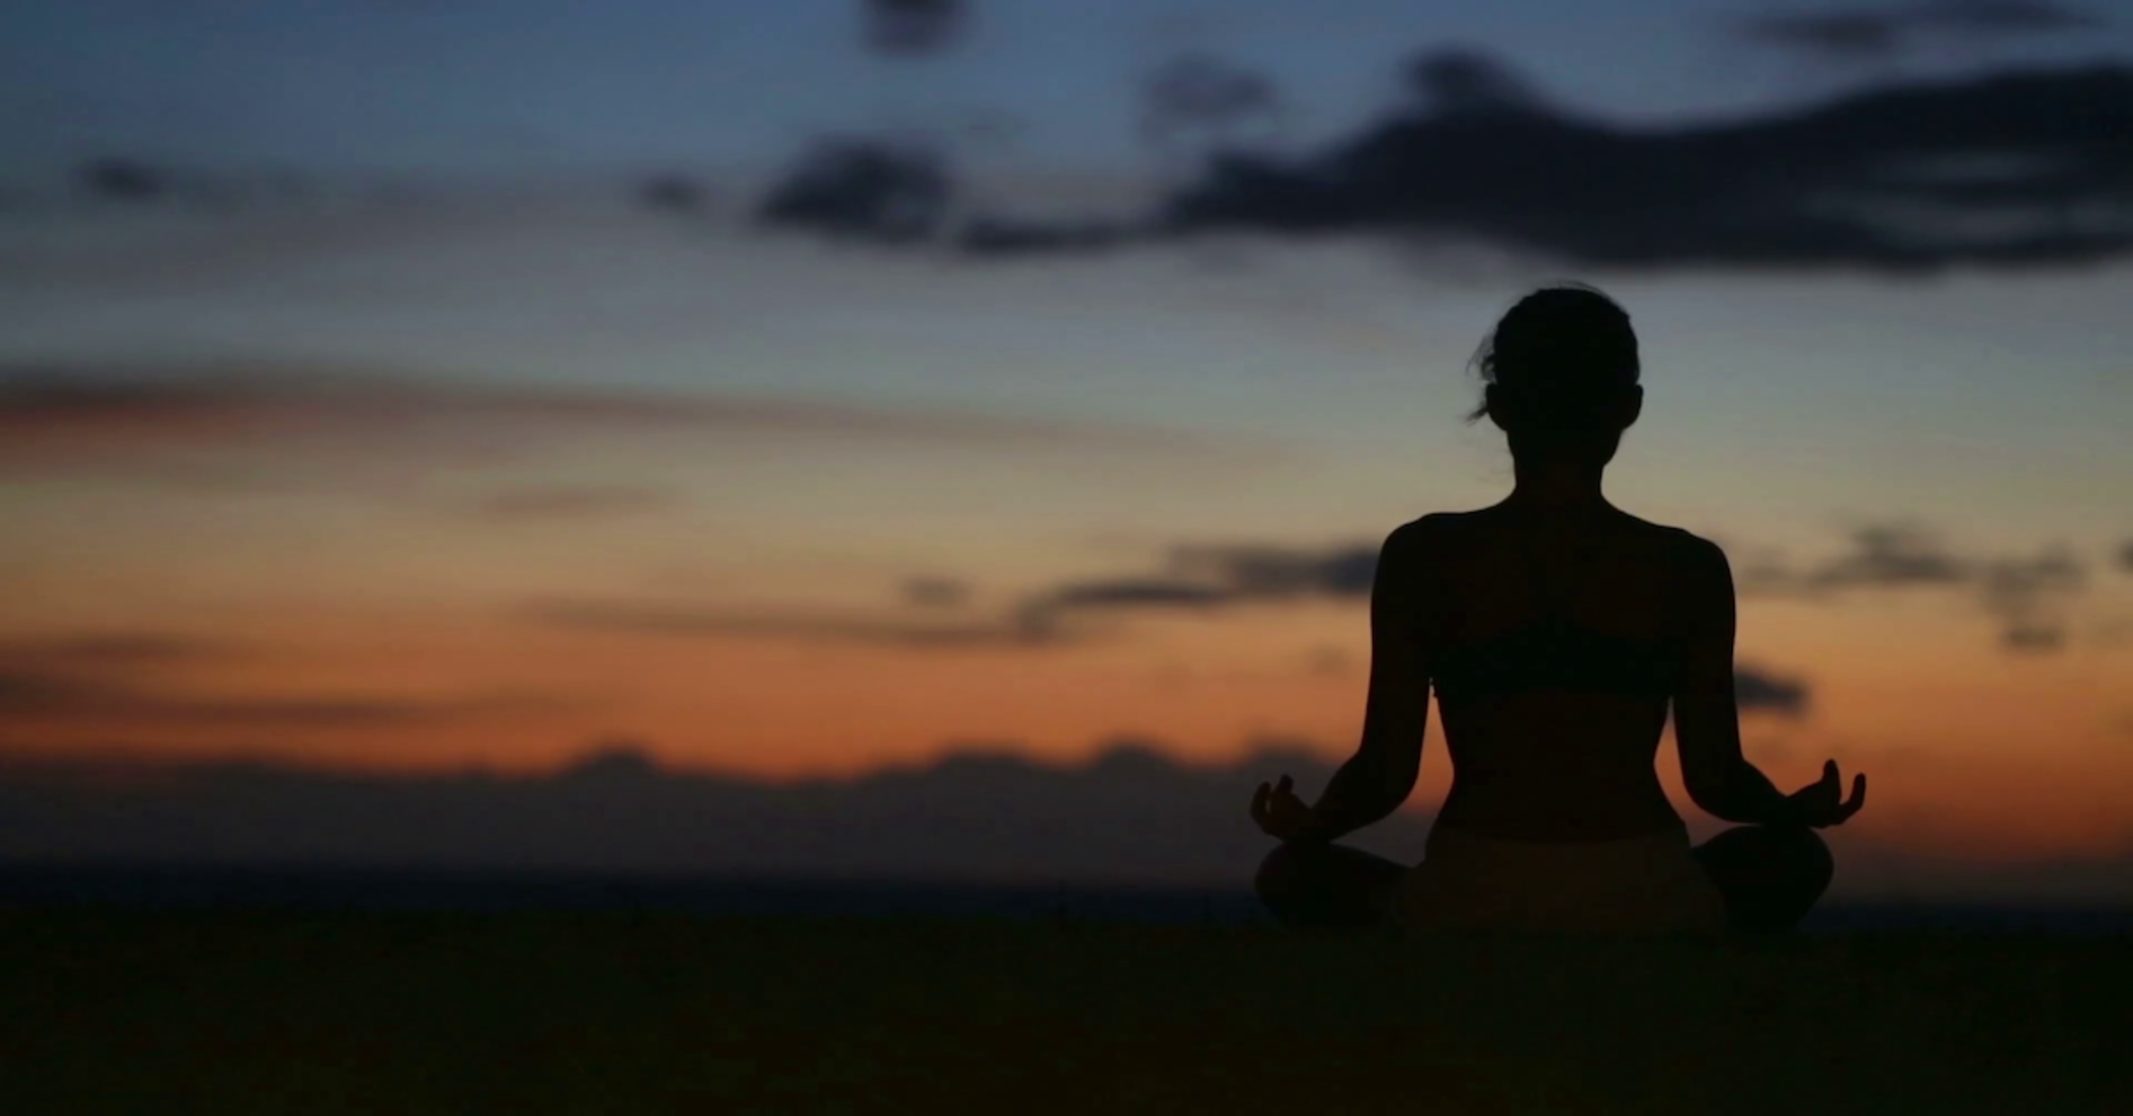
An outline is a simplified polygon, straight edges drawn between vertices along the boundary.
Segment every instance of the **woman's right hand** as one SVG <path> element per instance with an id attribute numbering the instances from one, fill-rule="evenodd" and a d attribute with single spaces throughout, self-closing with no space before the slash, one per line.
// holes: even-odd
<path id="1" fill-rule="evenodd" d="M 1825 762 L 1822 779 L 1788 796 L 1795 821 L 1810 827 L 1818 828 L 1842 824 L 1863 807 L 1866 787 L 1866 777 L 1858 773 L 1853 778 L 1849 800 L 1840 799 L 1842 783 L 1836 761 L 1832 759 Z"/>

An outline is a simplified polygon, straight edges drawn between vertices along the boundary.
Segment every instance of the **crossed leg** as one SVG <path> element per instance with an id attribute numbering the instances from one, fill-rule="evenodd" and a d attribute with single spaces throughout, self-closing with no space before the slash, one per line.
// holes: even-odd
<path id="1" fill-rule="evenodd" d="M 1691 851 L 1693 856 L 1724 897 L 1729 928 L 1738 932 L 1765 933 L 1790 930 L 1813 907 L 1831 882 L 1834 864 L 1826 843 L 1812 828 L 1746 825 L 1724 831 Z"/>
<path id="2" fill-rule="evenodd" d="M 1262 862 L 1255 878 L 1255 891 L 1278 921 L 1297 928 L 1332 929 L 1362 927 L 1385 921 L 1390 911 L 1407 866 L 1365 851 L 1340 844 L 1311 845 L 1280 844 Z"/>
<path id="3" fill-rule="evenodd" d="M 1730 930 L 1753 933 L 1780 931 L 1794 927 L 1826 890 L 1833 873 L 1833 860 L 1825 842 L 1811 829 L 1741 826 L 1726 831 L 1692 850 L 1692 855 L 1723 896 Z M 1368 852 L 1339 844 L 1306 846 L 1279 844 L 1261 863 L 1254 882 L 1258 896 L 1277 920 L 1292 927 L 1326 929 L 1354 928 L 1380 923 L 1387 917 L 1408 867 Z"/>

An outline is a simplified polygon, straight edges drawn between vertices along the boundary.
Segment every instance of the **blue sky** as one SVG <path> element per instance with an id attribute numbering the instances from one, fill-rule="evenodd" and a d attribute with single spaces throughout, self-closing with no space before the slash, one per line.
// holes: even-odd
<path id="1" fill-rule="evenodd" d="M 1741 40 L 1738 22 L 1763 13 L 1827 10 L 1816 6 L 1648 0 L 1603 4 L 1542 0 L 1480 4 L 1170 0 L 972 0 L 970 32 L 945 50 L 922 58 L 882 58 L 865 49 L 857 0 L 572 2 L 568 0 L 29 0 L 0 10 L 0 63 L 11 77 L 0 103 L 0 155 L 22 175 L 40 176 L 83 156 L 113 152 L 204 163 L 397 172 L 506 172 L 590 164 L 777 160 L 816 132 L 908 128 L 959 134 L 985 125 L 1015 128 L 1017 152 L 1042 161 L 1114 165 L 1143 155 L 1133 129 L 1138 79 L 1181 51 L 1204 51 L 1267 74 L 1290 102 L 1289 135 L 1298 142 L 1351 126 L 1396 95 L 1398 64 L 1423 49 L 1459 45 L 1497 54 L 1549 96 L 1589 112 L 1641 121 L 1725 115 L 1871 81 L 2024 62 L 2124 56 L 2133 48 L 2133 19 L 2068 32 L 1925 44 L 1899 55 L 1856 64 L 1804 58 Z"/>

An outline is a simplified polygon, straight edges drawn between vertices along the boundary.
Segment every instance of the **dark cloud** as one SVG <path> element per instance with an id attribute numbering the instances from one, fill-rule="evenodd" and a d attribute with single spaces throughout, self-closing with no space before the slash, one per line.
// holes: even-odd
<path id="1" fill-rule="evenodd" d="M 1294 548 L 1264 544 L 1182 545 L 1171 550 L 1170 563 L 1175 569 L 1207 572 L 1238 595 L 1259 598 L 1279 598 L 1312 595 L 1368 597 L 1374 578 L 1378 545 L 1357 543 L 1321 548 Z"/>
<path id="2" fill-rule="evenodd" d="M 1178 608 L 1203 609 L 1248 602 L 1293 600 L 1307 597 L 1368 598 L 1373 580 L 1378 546 L 1363 543 L 1313 547 L 1239 543 L 1235 544 L 1183 544 L 1171 548 L 1159 572 L 1122 577 L 1071 581 L 1031 596 L 1024 607 L 1063 612 L 1095 608 Z"/>
<path id="3" fill-rule="evenodd" d="M 1876 524 L 1859 529 L 1853 536 L 1853 549 L 1812 570 L 1806 578 L 1808 586 L 1822 589 L 1856 586 L 1889 586 L 1956 583 L 1971 577 L 1973 563 L 1953 555 L 1936 536 L 1912 524 Z"/>
<path id="4" fill-rule="evenodd" d="M 2124 543 L 2118 552 L 2118 562 L 2121 568 L 2128 571 L 2133 571 L 2133 539 Z"/>
<path id="5" fill-rule="evenodd" d="M 1918 19 L 1980 33 L 2029 33 L 2092 29 L 2108 25 L 2108 20 L 2090 11 L 2044 0 L 1937 0 L 1917 6 Z"/>
<path id="6" fill-rule="evenodd" d="M 890 55 L 924 55 L 940 51 L 953 44 L 967 29 L 971 16 L 968 0 L 864 0 L 865 43 L 871 50 Z"/>
<path id="7" fill-rule="evenodd" d="M 2133 157 L 2123 138 L 2133 123 L 2133 70 L 2103 68 L 2036 72 L 1860 93 L 1817 108 L 1698 128 L 1641 131 L 1592 123 L 1527 105 L 1499 105 L 1486 114 L 1436 112 L 1396 117 L 1323 154 L 1295 162 L 1236 155 L 1216 162 L 1205 179 L 1171 198 L 1166 217 L 1175 230 L 1254 228 L 1279 231 L 1404 231 L 1461 234 L 1590 265 L 1802 265 L 1918 269 L 1963 262 L 2038 264 L 2100 258 L 2133 247 Z"/>
<path id="8" fill-rule="evenodd" d="M 668 509 L 675 505 L 676 497 L 671 493 L 656 489 L 632 486 L 554 486 L 518 488 L 492 493 L 472 503 L 469 508 L 477 517 L 511 521 L 569 519 L 623 515 Z"/>
<path id="9" fill-rule="evenodd" d="M 2002 633 L 2002 644 L 2007 650 L 2017 652 L 2050 652 L 2062 649 L 2067 641 L 2067 630 L 2065 624 L 2056 622 L 2018 619 L 2007 624 Z"/>
<path id="10" fill-rule="evenodd" d="M 1172 547 L 1158 570 L 1119 576 L 1071 580 L 1026 595 L 1013 611 L 1017 628 L 1041 630 L 1052 640 L 1093 635 L 1087 618 L 1143 611 L 1208 611 L 1255 602 L 1288 602 L 1309 597 L 1368 598 L 1378 549 L 1375 545 L 1359 544 L 1313 548 L 1260 544 L 1186 544 Z"/>
<path id="11" fill-rule="evenodd" d="M 1895 55 L 1924 38 L 1940 35 L 1972 39 L 1995 39 L 2093 29 L 2108 22 L 2091 12 L 2044 0 L 1930 0 L 1924 3 L 1825 8 L 1817 11 L 1764 15 L 1740 21 L 1738 31 L 1748 40 L 1840 60 L 1879 59 Z"/>
<path id="12" fill-rule="evenodd" d="M 928 239 L 944 227 L 956 187 L 943 158 L 930 149 L 861 139 L 826 141 L 807 153 L 774 187 L 759 207 L 757 217 L 762 223 L 803 229 L 838 238 L 893 244 L 914 243 Z"/>
<path id="13" fill-rule="evenodd" d="M 1867 524 L 1848 533 L 1846 548 L 1811 564 L 1797 564 L 1774 550 L 1758 550 L 1746 559 L 1733 559 L 1736 588 L 1741 595 L 1813 595 L 1853 588 L 1889 588 L 1916 585 L 1950 585 L 1960 583 L 1968 576 L 1967 562 L 1954 554 L 1937 534 L 1907 521 Z"/>
<path id="14" fill-rule="evenodd" d="M 1043 599 L 1046 604 L 1059 609 L 1125 607 L 1170 607 L 1203 608 L 1228 603 L 1236 597 L 1230 587 L 1154 578 L 1122 578 L 1074 582 L 1058 587 Z"/>
<path id="15" fill-rule="evenodd" d="M 1407 84 L 1422 111 L 1448 117 L 1471 118 L 1509 114 L 1528 114 L 1548 111 L 1540 95 L 1516 75 L 1485 53 L 1463 48 L 1450 48 L 1422 54 L 1407 65 Z"/>
<path id="16" fill-rule="evenodd" d="M 139 203 L 159 200 L 172 194 L 177 188 L 169 173 L 162 169 L 141 161 L 117 157 L 101 157 L 81 163 L 75 170 L 75 186 L 85 195 L 101 200 L 128 203 Z"/>
<path id="17" fill-rule="evenodd" d="M 167 164 L 152 160 L 115 154 L 98 156 L 78 162 L 72 169 L 70 186 L 74 196 L 88 203 L 105 206 L 181 206 L 192 211 L 224 212 L 247 205 L 301 203 L 317 198 L 322 185 L 288 170 L 253 173 L 210 172 Z"/>
<path id="18" fill-rule="evenodd" d="M 2060 649 L 2067 640 L 2066 600 L 2086 586 L 2086 569 L 2068 550 L 2048 549 L 2029 557 L 1999 559 L 1980 563 L 1977 575 L 1983 605 L 2003 624 L 2003 645 L 2014 651 L 2050 651 Z"/>
<path id="19" fill-rule="evenodd" d="M 901 596 L 908 603 L 926 608 L 956 608 L 967 602 L 972 591 L 968 582 L 956 578 L 935 576 L 920 576 L 906 579 L 901 586 Z"/>
<path id="20" fill-rule="evenodd" d="M 1738 30 L 1750 41 L 1841 59 L 1878 58 L 1895 53 L 1901 44 L 1905 21 L 1899 14 L 1883 10 L 1855 10 L 1761 16 L 1742 21 Z"/>
<path id="21" fill-rule="evenodd" d="M 709 208 L 712 194 L 709 188 L 695 177 L 676 171 L 649 176 L 637 184 L 636 201 L 642 207 L 651 211 L 688 215 L 700 214 Z"/>
<path id="22" fill-rule="evenodd" d="M 108 763 L 0 761 L 0 860 L 152 860 L 160 862 L 629 868 L 770 874 L 1245 884 L 1270 843 L 1249 821 L 1247 806 L 1255 783 L 1287 772 L 1311 794 L 1331 775 L 1327 761 L 1304 749 L 1269 745 L 1234 763 L 1188 767 L 1147 741 L 1118 740 L 1084 763 L 1055 766 L 1027 760 L 1004 747 L 964 746 L 929 764 L 878 770 L 856 778 L 766 782 L 740 776 L 670 770 L 632 743 L 607 743 L 557 774 L 514 778 L 484 775 L 392 776 L 341 774 L 254 763 L 203 763 L 163 767 L 153 779 L 114 780 Z M 1364 835 L 1363 843 L 1404 859 L 1420 858 L 1424 820 L 1404 813 Z"/>
<path id="23" fill-rule="evenodd" d="M 1963 554 L 1952 549 L 1937 535 L 1913 523 L 1885 523 L 1865 526 L 1852 533 L 1850 549 L 1799 570 L 1773 559 L 1763 559 L 1737 576 L 1743 594 L 1835 594 L 1853 591 L 1935 587 L 1962 589 L 1974 595 L 1980 606 L 2001 624 L 2003 646 L 2016 651 L 2052 651 L 2065 644 L 2069 601 L 2087 586 L 2087 566 L 2065 547 L 2046 547 L 2031 555 L 1993 556 Z"/>
<path id="24" fill-rule="evenodd" d="M 1735 689 L 1737 706 L 1742 713 L 1769 712 L 1794 718 L 1805 713 L 1809 705 L 1810 688 L 1804 680 L 1772 673 L 1757 667 L 1741 664 L 1735 668 Z"/>
<path id="25" fill-rule="evenodd" d="M 1296 159 L 1234 150 L 1217 155 L 1150 214 L 1031 222 L 978 214 L 953 229 L 932 202 L 912 207 L 927 219 L 883 219 L 897 190 L 856 184 L 889 180 L 888 172 L 846 173 L 826 195 L 870 200 L 814 207 L 816 227 L 877 239 L 954 244 L 988 257 L 1103 247 L 1223 231 L 1471 239 L 1587 267 L 1811 267 L 1916 272 L 1956 265 L 2058 266 L 2117 257 L 2133 244 L 2133 69 L 2115 65 L 2017 71 L 1951 81 L 1893 84 L 1806 107 L 1688 127 L 1619 126 L 1551 108 L 1489 58 L 1456 51 L 1415 63 L 1420 98 L 1346 139 Z M 937 183 L 915 193 L 929 200 L 949 189 Z"/>
<path id="26" fill-rule="evenodd" d="M 134 367 L 0 364 L 0 470 L 108 466 L 176 452 L 222 454 L 249 449 L 387 456 L 428 442 L 443 453 L 568 436 L 669 431 L 678 436 L 714 434 L 852 438 L 1010 450 L 1102 450 L 1166 457 L 1236 458 L 1239 449 L 1193 433 L 1124 424 L 1078 423 L 941 409 L 899 408 L 764 395 L 522 387 L 289 365 Z"/>

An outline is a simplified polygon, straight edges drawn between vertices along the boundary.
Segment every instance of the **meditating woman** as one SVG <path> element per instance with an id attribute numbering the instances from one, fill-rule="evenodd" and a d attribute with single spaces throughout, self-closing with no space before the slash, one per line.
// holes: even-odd
<path id="1" fill-rule="evenodd" d="M 1308 927 L 1394 923 L 1406 927 L 1551 931 L 1695 932 L 1786 929 L 1804 915 L 1830 882 L 1833 861 L 1816 828 L 1840 824 L 1862 807 L 1866 780 L 1857 775 L 1845 800 L 1833 760 L 1817 782 L 1788 797 L 1741 755 L 1734 684 L 1735 597 L 1730 568 L 1721 548 L 1682 529 L 1653 524 L 1615 508 L 1602 494 L 1602 474 L 1643 403 L 1637 342 L 1625 311 L 1594 289 L 1571 286 L 1537 290 L 1506 312 L 1477 362 L 1487 385 L 1480 411 L 1506 434 L 1516 479 L 1509 497 L 1480 511 L 1429 514 L 1393 529 L 1380 551 L 1370 602 L 1372 657 L 1361 746 L 1309 805 L 1286 776 L 1257 788 L 1250 813 L 1280 843 L 1257 872 L 1258 894 L 1281 921 Z M 1454 781 L 1414 868 L 1334 842 L 1389 815 L 1410 795 L 1418 775 L 1430 687 L 1435 687 Z M 1702 810 L 1741 825 L 1694 849 L 1655 775 L 1654 758 L 1671 707 L 1686 791 Z"/>

